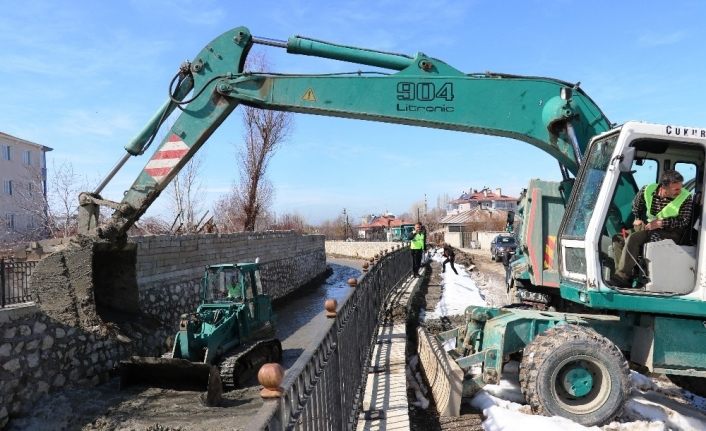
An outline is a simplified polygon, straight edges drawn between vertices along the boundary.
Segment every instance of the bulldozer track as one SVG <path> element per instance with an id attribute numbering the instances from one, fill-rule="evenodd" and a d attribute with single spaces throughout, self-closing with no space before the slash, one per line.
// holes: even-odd
<path id="1" fill-rule="evenodd" d="M 281 362 L 282 350 L 281 343 L 276 339 L 268 339 L 242 345 L 237 349 L 225 355 L 218 364 L 224 392 L 236 389 L 249 379 L 256 374 L 262 364 L 269 362 Z"/>

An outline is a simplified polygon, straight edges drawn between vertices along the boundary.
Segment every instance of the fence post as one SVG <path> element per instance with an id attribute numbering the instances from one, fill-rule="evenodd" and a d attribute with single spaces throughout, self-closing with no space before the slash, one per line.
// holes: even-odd
<path id="1" fill-rule="evenodd" d="M 0 308 L 4 308 L 5 306 L 5 263 L 4 259 L 0 259 Z"/>

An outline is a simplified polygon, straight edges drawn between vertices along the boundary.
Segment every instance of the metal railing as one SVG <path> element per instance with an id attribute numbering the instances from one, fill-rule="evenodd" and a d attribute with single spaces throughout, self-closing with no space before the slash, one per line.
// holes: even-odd
<path id="1" fill-rule="evenodd" d="M 273 401 L 266 401 L 257 420 L 249 428 L 267 430 L 349 430 L 355 427 L 360 406 L 365 377 L 368 373 L 368 362 L 381 311 L 386 297 L 410 273 L 412 260 L 406 247 L 386 255 L 359 280 L 358 285 L 339 309 L 336 318 L 328 321 L 329 327 L 321 342 L 314 350 L 305 352 L 290 369 L 283 384 L 284 396 Z"/>
<path id="2" fill-rule="evenodd" d="M 23 303 L 31 301 L 31 295 L 29 281 L 36 262 L 18 262 L 11 260 L 0 259 L 0 308 L 10 305 Z"/>

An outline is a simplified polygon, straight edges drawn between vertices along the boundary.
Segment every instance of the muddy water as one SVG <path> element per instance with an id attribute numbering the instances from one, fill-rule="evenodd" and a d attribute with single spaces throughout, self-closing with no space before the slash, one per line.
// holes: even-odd
<path id="1" fill-rule="evenodd" d="M 282 341 L 283 351 L 283 357 L 282 364 L 285 369 L 291 367 L 305 350 L 316 345 L 322 337 L 326 319 L 324 311 L 324 302 L 329 298 L 337 300 L 340 306 L 352 290 L 346 282 L 350 277 L 357 278 L 362 274 L 360 270 L 344 265 L 348 262 L 336 260 L 328 260 L 333 272 L 323 284 L 314 288 L 296 292 L 291 298 L 287 297 L 275 304 L 275 311 L 278 317 L 277 326 L 277 337 Z"/>
<path id="2" fill-rule="evenodd" d="M 172 430 L 230 430 L 243 428 L 263 404 L 259 394 L 260 387 L 254 379 L 244 388 L 225 394 L 221 407 L 205 407 L 200 400 L 201 394 L 197 392 L 177 391 L 155 388 L 133 387 L 123 391 L 118 390 L 118 382 L 116 378 L 105 384 L 97 387 L 64 390 L 44 397 L 37 402 L 30 417 L 13 418 L 6 429 L 11 430 Z M 327 298 L 333 298 L 342 303 L 351 291 L 346 281 L 361 274 L 359 261 L 333 260 L 329 262 L 333 272 L 323 284 L 298 292 L 274 305 L 278 316 L 277 335 L 282 341 L 284 352 L 282 366 L 289 368 L 306 349 L 316 345 L 321 335 L 326 317 L 322 305 Z"/>

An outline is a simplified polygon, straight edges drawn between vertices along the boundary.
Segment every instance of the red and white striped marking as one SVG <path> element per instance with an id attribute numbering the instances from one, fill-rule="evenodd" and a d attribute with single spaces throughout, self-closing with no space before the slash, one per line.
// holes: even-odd
<path id="1" fill-rule="evenodd" d="M 165 178 L 182 158 L 188 153 L 189 148 L 177 135 L 172 134 L 164 145 L 153 156 L 144 169 L 146 173 L 155 179 L 158 183 L 162 182 Z"/>

